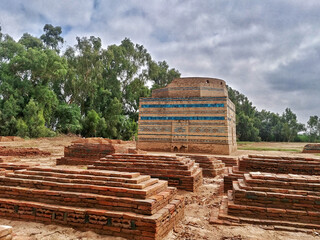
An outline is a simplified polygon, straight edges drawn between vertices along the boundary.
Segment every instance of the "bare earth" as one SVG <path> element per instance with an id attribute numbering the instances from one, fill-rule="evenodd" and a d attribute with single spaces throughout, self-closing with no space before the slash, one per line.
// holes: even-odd
<path id="1" fill-rule="evenodd" d="M 315 231 L 312 233 L 292 232 L 268 230 L 267 226 L 250 225 L 234 226 L 210 225 L 208 221 L 212 210 L 218 210 L 220 204 L 221 198 L 219 194 L 219 185 L 222 181 L 222 178 L 217 177 L 213 179 L 207 178 L 204 179 L 204 184 L 196 193 L 192 193 L 184 191 L 179 191 L 179 194 L 184 195 L 186 199 L 185 219 L 170 232 L 165 240 L 183 239 L 198 240 L 196 239 L 229 240 L 257 240 L 261 239 L 266 240 L 305 240 L 320 239 L 320 233 Z M 14 221 L 5 219 L 0 219 L 0 225 L 9 225 L 13 227 L 14 236 L 13 240 L 71 240 L 80 239 L 84 240 L 103 239 L 107 240 L 112 239 L 124 239 L 114 237 L 99 235 L 90 231 L 85 232 L 81 232 L 68 227 L 52 225 L 47 225 L 31 222 Z M 50 152 L 51 156 L 44 156 L 22 157 L 10 156 L 0 157 L 7 162 L 55 167 L 55 159 L 63 156 L 64 146 L 68 146 L 77 137 L 58 137 L 54 138 L 45 138 L 21 141 L 9 142 L 0 142 L 0 146 L 15 147 L 35 147 L 41 150 Z M 264 143 L 247 143 L 239 144 L 239 148 L 251 148 L 293 149 L 301 151 L 305 143 Z M 246 150 L 238 150 L 235 155 L 240 156 L 250 154 L 281 155 L 297 156 L 301 155 L 305 156 L 320 157 L 319 155 L 309 154 L 304 154 L 294 151 L 268 151 Z M 64 168 L 76 168 L 67 166 Z"/>

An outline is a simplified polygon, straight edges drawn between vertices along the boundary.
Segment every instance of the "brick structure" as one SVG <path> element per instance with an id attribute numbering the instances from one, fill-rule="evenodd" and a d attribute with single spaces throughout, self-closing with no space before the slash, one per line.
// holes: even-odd
<path id="1" fill-rule="evenodd" d="M 266 225 L 278 225 L 302 228 L 315 228 L 320 229 L 320 176 L 285 174 L 262 173 L 258 172 L 245 173 L 243 178 L 233 182 L 233 189 L 228 192 L 228 196 L 224 198 L 218 217 L 212 217 L 210 221 L 213 223 L 252 223 Z"/>
<path id="2" fill-rule="evenodd" d="M 12 238 L 12 227 L 10 226 L 0 225 L 0 240 L 11 240 Z"/>
<path id="3" fill-rule="evenodd" d="M 129 173 L 106 171 L 65 170 L 48 168 L 31 167 L 24 169 L 6 172 L 4 176 L 0 176 L 0 217 L 53 224 L 60 224 L 66 226 L 71 226 L 81 230 L 91 230 L 103 234 L 124 237 L 130 239 L 139 239 L 143 240 L 162 239 L 184 215 L 184 199 L 176 194 L 176 188 L 168 187 L 167 182 L 136 173 Z"/>
<path id="4" fill-rule="evenodd" d="M 209 78 L 180 78 L 172 81 L 169 85 L 164 88 L 153 90 L 151 98 L 141 98 L 139 112 L 139 124 L 137 148 L 148 151 L 186 152 L 224 154 L 228 155 L 237 149 L 236 138 L 235 107 L 228 97 L 228 93 L 225 82 L 221 79 Z"/>
<path id="5" fill-rule="evenodd" d="M 215 155 L 214 157 L 218 160 L 222 161 L 225 165 L 227 167 L 229 167 L 238 166 L 239 162 L 239 157 L 231 156 L 221 156 Z"/>
<path id="6" fill-rule="evenodd" d="M 235 166 L 228 168 L 227 175 L 224 176 L 224 188 L 225 192 L 232 189 L 232 182 L 240 178 L 243 178 L 243 174 L 249 172 L 253 172 L 258 171 L 260 172 L 277 173 L 311 175 L 320 175 L 320 159 L 318 158 L 293 157 L 281 156 L 250 155 L 249 155 L 248 157 L 244 157 L 240 158 L 239 163 L 239 167 Z"/>
<path id="7" fill-rule="evenodd" d="M 202 168 L 203 176 L 206 177 L 215 177 L 224 173 L 225 171 L 225 164 L 221 161 L 216 159 L 215 157 L 207 155 L 199 155 L 181 154 L 175 154 L 178 156 L 182 156 L 187 157 L 193 160 L 197 163 L 198 163 L 201 168 Z"/>
<path id="8" fill-rule="evenodd" d="M 123 141 L 119 140 L 115 140 L 100 138 L 88 138 L 86 139 L 82 139 L 74 141 L 71 145 L 64 148 L 64 157 L 57 159 L 57 165 L 71 164 L 74 165 L 84 165 L 91 164 L 93 160 L 98 160 L 104 156 L 118 152 L 124 153 L 128 152 L 131 146 L 127 143 Z"/>
<path id="9" fill-rule="evenodd" d="M 305 153 L 320 153 L 320 144 L 309 144 L 305 145 L 302 152 Z"/>
<path id="10" fill-rule="evenodd" d="M 149 175 L 160 179 L 167 180 L 169 185 L 188 191 L 196 191 L 202 184 L 202 170 L 197 163 L 190 159 L 183 157 L 141 154 L 112 154 L 100 159 L 99 161 L 92 161 L 88 169 L 95 169 L 130 172 L 138 172 Z"/>

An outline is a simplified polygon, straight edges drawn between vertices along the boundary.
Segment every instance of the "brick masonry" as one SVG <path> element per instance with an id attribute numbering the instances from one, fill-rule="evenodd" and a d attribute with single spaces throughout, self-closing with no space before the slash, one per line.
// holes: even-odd
<path id="1" fill-rule="evenodd" d="M 250 219 L 257 219 L 252 223 L 267 224 L 288 225 L 290 226 L 312 228 L 320 229 L 320 176 L 288 174 L 278 174 L 254 172 L 244 174 L 244 179 L 239 179 L 233 182 L 233 189 L 228 192 L 228 197 L 224 199 L 218 218 L 219 219 L 234 222 L 250 222 Z M 212 219 L 214 224 L 216 219 Z"/>
<path id="2" fill-rule="evenodd" d="M 183 190 L 190 191 L 196 191 L 202 184 L 202 170 L 199 166 L 199 164 L 190 159 L 182 157 L 170 156 L 143 154 L 113 154 L 100 159 L 99 161 L 93 161 L 91 166 L 88 166 L 89 169 L 96 169 L 118 171 L 138 172 L 168 181 L 168 184 Z"/>
<path id="3" fill-rule="evenodd" d="M 153 90 L 151 98 L 141 98 L 139 110 L 139 123 L 137 149 L 149 151 L 186 152 L 223 154 L 227 155 L 233 152 L 237 149 L 235 124 L 235 109 L 234 105 L 228 98 L 228 94 L 225 81 L 213 78 L 180 78 L 174 80 L 165 88 Z"/>
<path id="4" fill-rule="evenodd" d="M 225 171 L 225 164 L 221 161 L 216 159 L 215 157 L 207 155 L 199 155 L 181 154 L 175 154 L 178 156 L 182 156 L 187 157 L 193 160 L 197 163 L 198 163 L 201 168 L 202 168 L 203 176 L 206 177 L 215 177 L 224 173 Z"/>
<path id="5" fill-rule="evenodd" d="M 302 152 L 305 153 L 320 153 L 320 144 L 309 144 L 305 145 Z"/>
<path id="6" fill-rule="evenodd" d="M 0 176 L 0 217 L 11 219 L 20 219 L 26 221 L 33 221 L 51 224 L 57 224 L 71 226 L 81 230 L 91 230 L 103 234 L 124 237 L 130 239 L 162 239 L 184 215 L 184 199 L 176 194 L 176 188 L 168 187 L 167 182 L 137 173 L 88 170 L 66 170 L 36 167 L 30 167 L 23 169 L 6 171 L 4 175 Z"/>

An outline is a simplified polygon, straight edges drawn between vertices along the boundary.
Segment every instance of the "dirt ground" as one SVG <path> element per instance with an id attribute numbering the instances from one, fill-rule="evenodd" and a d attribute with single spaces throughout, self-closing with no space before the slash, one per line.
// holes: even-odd
<path id="1" fill-rule="evenodd" d="M 320 232 L 306 233 L 268 230 L 266 226 L 251 225 L 233 226 L 213 225 L 209 224 L 209 219 L 211 211 L 218 211 L 221 199 L 219 192 L 219 188 L 223 178 L 216 177 L 215 179 L 205 178 L 203 186 L 196 192 L 192 193 L 184 191 L 179 191 L 179 194 L 184 195 L 186 199 L 185 217 L 183 221 L 174 228 L 167 236 L 165 240 L 182 240 L 186 239 L 191 240 L 203 239 L 214 240 L 287 240 L 305 240 L 320 239 Z M 8 219 L 0 219 L 0 225 L 9 225 L 13 227 L 14 236 L 13 240 L 74 240 L 78 239 L 87 240 L 102 239 L 106 240 L 113 239 L 124 239 L 107 236 L 99 235 L 90 231 L 82 232 L 76 230 L 72 228 L 53 225 L 46 225 L 38 223 L 7 220 Z M 0 156 L 3 159 L 7 162 L 13 162 L 33 165 L 37 165 L 55 167 L 55 160 L 63 155 L 64 146 L 68 146 L 76 137 L 66 137 L 45 138 L 20 141 L 4 142 L 0 142 L 0 146 L 13 147 L 36 147 L 43 151 L 47 151 L 52 154 L 48 156 Z M 301 151 L 305 143 L 264 143 L 243 143 L 239 144 L 239 148 L 250 148 L 254 149 L 258 148 L 287 149 L 296 149 L 296 151 L 269 151 L 245 150 L 239 150 L 233 155 L 240 156 L 250 154 L 281 155 L 300 156 L 311 156 L 320 158 L 320 155 L 308 154 L 302 154 L 297 151 Z M 65 167 L 69 169 L 75 167 Z"/>

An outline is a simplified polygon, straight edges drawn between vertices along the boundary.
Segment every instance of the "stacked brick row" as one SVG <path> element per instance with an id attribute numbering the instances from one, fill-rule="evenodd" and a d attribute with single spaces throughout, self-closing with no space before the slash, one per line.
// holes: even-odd
<path id="1" fill-rule="evenodd" d="M 305 153 L 320 153 L 320 144 L 309 144 L 305 145 L 302 152 Z"/>
<path id="2" fill-rule="evenodd" d="M 244 174 L 244 178 L 233 182 L 233 190 L 229 192 L 229 197 L 224 199 L 223 208 L 219 215 L 219 220 L 230 220 L 235 221 L 237 216 L 237 222 L 251 222 L 250 218 L 256 219 L 258 224 L 266 224 L 270 223 L 274 224 L 291 225 L 300 227 L 315 228 L 320 228 L 320 176 L 315 176 L 288 174 L 257 173 L 248 173 Z M 297 226 L 293 224 L 298 223 Z"/>
<path id="3" fill-rule="evenodd" d="M 239 167 L 233 167 L 228 169 L 228 175 L 224 176 L 224 187 L 225 191 L 232 190 L 232 182 L 240 178 L 243 178 L 243 174 L 247 172 L 253 172 L 257 171 L 261 172 L 280 173 L 300 174 L 305 175 L 320 175 L 320 158 L 289 157 L 283 156 L 275 156 L 253 155 L 249 155 L 248 157 L 244 157 L 239 160 Z"/>
<path id="4" fill-rule="evenodd" d="M 11 240 L 12 238 L 12 227 L 10 226 L 0 225 L 0 240 Z"/>
<path id="5" fill-rule="evenodd" d="M 313 158 L 295 157 L 268 156 L 258 155 L 250 155 L 247 157 L 243 157 L 239 162 L 239 171 L 247 172 L 254 171 L 266 172 L 277 173 L 287 173 L 309 175 L 320 175 L 320 170 L 319 166 L 320 162 L 320 159 Z"/>
<path id="6" fill-rule="evenodd" d="M 225 164 L 226 167 L 229 167 L 238 166 L 239 162 L 239 158 L 237 157 L 233 157 L 219 156 L 215 156 L 215 158 L 221 161 Z"/>
<path id="7" fill-rule="evenodd" d="M 195 155 L 181 154 L 177 154 L 177 156 L 182 156 L 187 157 L 193 160 L 197 163 L 198 163 L 201 168 L 202 168 L 203 176 L 206 177 L 215 177 L 224 173 L 225 169 L 225 164 L 221 161 L 212 156 L 202 155 Z"/>
<path id="8" fill-rule="evenodd" d="M 169 185 L 188 191 L 196 191 L 198 187 L 202 185 L 202 171 L 198 164 L 192 160 L 184 157 L 168 156 L 159 155 L 137 154 L 111 154 L 97 161 L 92 161 L 88 169 L 94 169 L 118 171 L 129 172 L 138 172 L 167 181 Z"/>
<path id="9" fill-rule="evenodd" d="M 6 172 L 4 176 L 0 176 L 0 217 L 66 225 L 85 230 L 91 230 L 103 234 L 124 237 L 130 239 L 162 239 L 184 215 L 184 202 L 182 197 L 176 195 L 176 188 L 168 187 L 166 181 L 153 179 L 149 176 L 138 173 L 129 173 L 106 171 L 97 171 L 93 170 L 83 171 L 54 169 L 34 167 Z"/>

